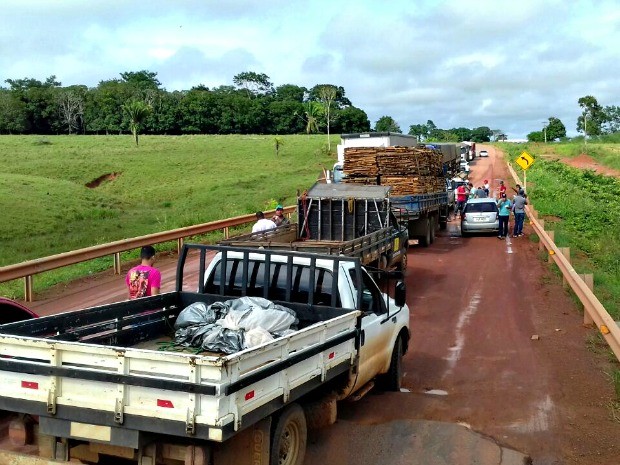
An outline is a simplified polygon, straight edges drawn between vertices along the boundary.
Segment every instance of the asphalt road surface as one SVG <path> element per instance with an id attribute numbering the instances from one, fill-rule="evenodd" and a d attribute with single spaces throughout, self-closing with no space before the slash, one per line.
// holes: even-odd
<path id="1" fill-rule="evenodd" d="M 404 360 L 404 387 L 401 393 L 372 392 L 358 402 L 340 404 L 337 424 L 311 434 L 305 464 L 394 464 L 510 465 L 526 463 L 529 456 L 536 465 L 580 464 L 585 465 L 620 464 L 620 425 L 613 417 L 614 391 L 608 376 L 611 366 L 603 348 L 594 343 L 595 330 L 582 326 L 582 314 L 574 299 L 562 288 L 561 278 L 550 270 L 526 224 L 525 236 L 500 241 L 493 235 L 461 239 L 458 222 L 452 220 L 430 248 L 410 247 L 406 279 L 411 318 L 412 342 Z M 103 274 L 51 290 L 44 299 L 29 306 L 43 315 L 120 300 L 127 296 L 122 277 Z M 473 161 L 471 177 L 477 187 L 486 178 L 494 188 L 498 179 L 507 179 L 502 156 L 492 147 L 485 147 L 491 157 Z M 158 264 L 164 277 L 163 292 L 173 288 L 175 257 L 163 257 Z"/>

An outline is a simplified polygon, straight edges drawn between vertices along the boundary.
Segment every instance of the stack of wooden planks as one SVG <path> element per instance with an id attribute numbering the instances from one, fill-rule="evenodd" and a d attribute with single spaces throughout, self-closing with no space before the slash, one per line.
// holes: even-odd
<path id="1" fill-rule="evenodd" d="M 392 187 L 391 195 L 397 196 L 429 193 L 442 191 L 445 187 L 442 168 L 442 154 L 426 147 L 361 147 L 359 148 L 346 148 L 344 154 L 344 163 L 343 168 L 346 175 L 345 182 L 386 185 Z"/>

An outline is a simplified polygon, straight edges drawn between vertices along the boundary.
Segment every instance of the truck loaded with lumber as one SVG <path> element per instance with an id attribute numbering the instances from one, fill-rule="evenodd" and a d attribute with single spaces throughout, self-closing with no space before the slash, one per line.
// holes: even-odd
<path id="1" fill-rule="evenodd" d="M 248 465 L 257 463 L 303 465 L 307 430 L 335 422 L 338 400 L 360 398 L 377 383 L 390 390 L 400 390 L 403 354 L 409 343 L 409 314 L 402 281 L 393 286 L 393 298 L 382 292 L 357 258 L 331 255 L 185 244 L 179 256 L 175 292 L 0 325 L 0 408 L 9 439 L 0 444 L 0 464 L 51 465 L 61 463 L 137 463 L 141 465 Z"/>
<path id="2" fill-rule="evenodd" d="M 395 217 L 389 195 L 390 187 L 337 183 L 316 183 L 310 190 L 298 197 L 297 204 L 298 223 L 285 224 L 271 230 L 242 235 L 220 242 L 220 244 L 238 247 L 260 247 L 279 250 L 292 250 L 317 253 L 341 255 L 359 258 L 362 264 L 383 270 L 406 270 L 408 231 Z"/>
<path id="3" fill-rule="evenodd" d="M 419 145 L 408 147 L 393 146 L 365 147 L 344 147 L 340 174 L 334 174 L 334 180 L 349 184 L 378 185 L 391 187 L 389 194 L 392 208 L 398 220 L 407 226 L 410 238 L 415 239 L 423 246 L 429 246 L 434 240 L 437 227 L 445 228 L 452 208 L 448 193 L 450 187 L 448 181 L 454 173 L 458 158 L 458 153 L 454 144 L 440 144 L 436 146 Z"/>

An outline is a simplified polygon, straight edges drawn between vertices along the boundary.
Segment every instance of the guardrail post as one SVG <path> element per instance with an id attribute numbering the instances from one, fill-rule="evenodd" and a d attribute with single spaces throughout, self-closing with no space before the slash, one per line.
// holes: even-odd
<path id="1" fill-rule="evenodd" d="M 229 227 L 225 227 L 224 230 L 224 235 L 225 239 L 229 239 Z"/>
<path id="2" fill-rule="evenodd" d="M 32 302 L 33 300 L 33 275 L 29 275 L 24 277 L 24 300 L 27 302 Z"/>
<path id="3" fill-rule="evenodd" d="M 594 285 L 593 274 L 580 274 L 579 276 L 591 291 L 595 290 L 594 289 Z M 593 310 L 584 304 L 584 322 L 583 320 L 584 325 L 590 326 L 594 324 L 594 322 L 590 314 L 590 312 Z"/>
<path id="4" fill-rule="evenodd" d="M 184 237 L 183 239 L 182 237 L 177 239 L 177 254 L 180 254 L 183 247 L 184 241 Z"/>
<path id="5" fill-rule="evenodd" d="M 560 250 L 569 263 L 570 263 L 570 248 L 568 247 L 561 247 Z M 563 285 L 564 289 L 569 287 L 568 282 L 564 274 L 562 274 Z"/>
<path id="6" fill-rule="evenodd" d="M 121 273 L 121 261 L 120 252 L 118 252 L 114 254 L 114 274 L 120 275 Z"/>
<path id="7" fill-rule="evenodd" d="M 546 233 L 549 237 L 552 244 L 554 241 L 554 231 L 546 231 Z M 553 260 L 553 256 L 552 258 L 553 252 L 553 251 L 550 247 L 549 250 L 548 261 L 550 264 Z"/>

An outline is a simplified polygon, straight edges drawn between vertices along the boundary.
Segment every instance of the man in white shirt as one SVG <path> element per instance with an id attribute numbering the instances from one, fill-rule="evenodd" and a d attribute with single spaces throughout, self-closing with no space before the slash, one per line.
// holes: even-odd
<path id="1" fill-rule="evenodd" d="M 265 219 L 263 211 L 256 212 L 257 221 L 252 229 L 252 233 L 261 232 L 276 228 L 276 224 L 271 220 Z"/>

